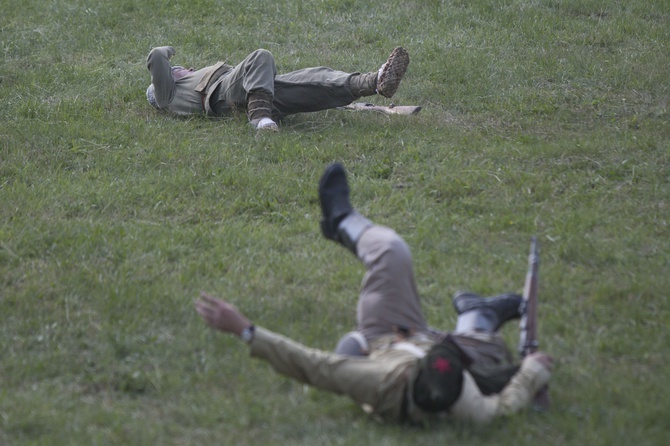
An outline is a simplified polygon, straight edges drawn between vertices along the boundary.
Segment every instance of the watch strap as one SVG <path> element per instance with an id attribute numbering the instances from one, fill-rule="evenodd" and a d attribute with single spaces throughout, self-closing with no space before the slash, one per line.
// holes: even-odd
<path id="1" fill-rule="evenodd" d="M 249 343 L 254 339 L 255 331 L 255 327 L 254 325 L 250 325 L 250 326 L 244 329 L 241 334 L 241 337 L 244 342 Z"/>

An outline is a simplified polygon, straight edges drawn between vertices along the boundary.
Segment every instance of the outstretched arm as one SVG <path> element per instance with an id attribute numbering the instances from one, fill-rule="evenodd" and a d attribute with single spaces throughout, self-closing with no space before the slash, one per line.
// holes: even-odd
<path id="1" fill-rule="evenodd" d="M 310 348 L 290 339 L 257 326 L 253 338 L 249 343 L 251 355 L 268 362 L 276 372 L 320 389 L 347 395 L 360 404 L 368 405 L 384 417 L 399 418 L 406 377 L 416 361 L 416 357 L 412 354 L 400 351 L 392 352 L 393 357 L 385 361 L 377 361 L 367 358 L 354 358 Z M 236 335 L 241 337 L 243 332 L 253 324 L 233 305 L 202 292 L 195 304 L 197 312 L 210 327 L 219 331 Z"/>
<path id="2" fill-rule="evenodd" d="M 152 49 L 147 58 L 147 67 L 151 74 L 151 80 L 154 87 L 154 95 L 159 107 L 164 108 L 168 106 L 173 99 L 175 88 L 175 81 L 172 74 L 172 70 L 170 60 L 176 53 L 175 49 L 171 46 L 163 46 Z"/>

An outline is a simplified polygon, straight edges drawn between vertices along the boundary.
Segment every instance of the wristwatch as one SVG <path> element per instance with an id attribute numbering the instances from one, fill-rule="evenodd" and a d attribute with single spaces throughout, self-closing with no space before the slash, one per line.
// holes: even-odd
<path id="1" fill-rule="evenodd" d="M 245 343 L 249 343 L 254 339 L 255 331 L 255 326 L 253 325 L 248 326 L 250 327 L 245 328 L 242 332 L 240 336 Z"/>

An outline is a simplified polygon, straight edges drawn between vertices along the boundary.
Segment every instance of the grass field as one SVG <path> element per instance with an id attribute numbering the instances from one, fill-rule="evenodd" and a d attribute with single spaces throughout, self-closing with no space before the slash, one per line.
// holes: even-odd
<path id="1" fill-rule="evenodd" d="M 545 0 L 358 1 L 348 0 L 143 0 L 0 0 L 0 321 L 0 445 L 368 445 L 444 444 L 473 445 L 664 445 L 669 435 L 670 209 L 670 5 L 667 1 Z M 207 330 L 192 308 L 200 289 L 229 299 L 259 324 L 316 347 L 331 349 L 340 335 L 354 327 L 355 304 L 363 269 L 353 256 L 320 236 L 316 185 L 324 166 L 338 159 L 349 169 L 353 203 L 372 220 L 395 228 L 412 247 L 425 312 L 432 325 L 449 329 L 456 322 L 450 298 L 460 288 L 487 294 L 522 289 L 530 237 L 537 234 L 540 244 L 540 346 L 556 358 L 550 413 L 527 412 L 482 429 L 450 422 L 425 429 L 381 425 L 368 418 L 348 399 L 307 388 L 274 374 L 266 364 L 250 359 L 243 343 Z M 280 73 L 320 64 L 347 71 L 375 71 L 395 45 L 407 47 L 413 61 L 393 103 L 424 106 L 419 116 L 403 117 L 337 110 L 288 117 L 277 134 L 256 138 L 244 117 L 178 119 L 153 111 L 143 96 L 150 79 L 145 63 L 150 48 L 173 44 L 176 64 L 200 67 L 222 59 L 234 63 L 259 46 L 273 51 Z M 515 346 L 519 330 L 511 323 L 504 335 Z M 374 97 L 378 105 L 393 101 Z"/>

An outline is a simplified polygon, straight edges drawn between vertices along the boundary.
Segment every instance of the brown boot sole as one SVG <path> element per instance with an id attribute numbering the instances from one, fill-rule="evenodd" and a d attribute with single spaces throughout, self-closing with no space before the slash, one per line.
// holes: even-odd
<path id="1" fill-rule="evenodd" d="M 402 47 L 396 47 L 392 52 L 383 67 L 377 81 L 377 93 L 385 97 L 390 98 L 396 93 L 401 81 L 405 74 L 409 64 L 410 60 L 408 52 Z"/>

